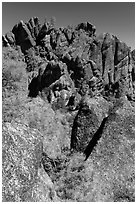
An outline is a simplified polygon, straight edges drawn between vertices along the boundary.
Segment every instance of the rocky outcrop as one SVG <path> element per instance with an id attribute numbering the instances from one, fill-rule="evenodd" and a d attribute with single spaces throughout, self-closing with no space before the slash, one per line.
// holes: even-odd
<path id="1" fill-rule="evenodd" d="M 129 87 L 134 85 L 129 85 L 129 78 L 131 78 L 130 74 L 131 75 L 129 70 L 133 68 L 130 67 L 131 64 L 131 59 L 130 55 L 131 51 L 130 50 L 125 43 L 121 42 L 117 37 L 109 34 L 106 34 L 96 37 L 92 45 L 91 55 L 90 57 L 95 64 L 94 66 L 96 71 L 98 67 L 98 71 L 99 71 L 103 81 L 104 86 L 104 90 L 106 94 L 112 94 L 116 96 L 117 97 L 128 94 L 129 89 L 132 89 Z M 131 95 L 134 95 L 133 91 Z"/>
<path id="2" fill-rule="evenodd" d="M 88 144 L 93 137 L 96 132 L 101 124 L 102 120 L 108 115 L 109 109 L 112 105 L 113 104 L 109 104 L 103 97 L 98 97 L 96 98 L 85 98 L 85 99 L 81 104 L 78 112 L 74 120 L 71 137 L 71 148 L 78 151 L 82 151 L 83 152 L 86 148 Z"/>
<path id="3" fill-rule="evenodd" d="M 42 135 L 37 130 L 31 129 L 25 125 L 13 122 L 15 123 L 5 123 L 3 127 L 3 149 L 2 153 L 3 161 L 3 201 L 9 202 L 22 202 L 27 201 L 33 202 L 42 201 L 46 202 L 47 201 L 56 201 L 58 200 L 54 189 L 52 181 L 43 169 L 43 166 L 41 166 L 41 161 L 43 149 L 42 146 Z"/>
<path id="4" fill-rule="evenodd" d="M 128 114 L 128 110 L 130 113 L 130 109 L 131 111 L 130 115 L 132 116 L 132 121 L 134 117 L 134 109 L 131 105 L 129 101 L 127 99 L 125 96 L 112 102 L 109 102 L 104 99 L 100 97 L 95 98 L 91 99 L 85 99 L 85 101 L 83 101 L 75 118 L 72 129 L 71 142 L 71 148 L 75 150 L 85 152 L 86 156 L 86 158 L 89 153 L 89 151 L 92 151 L 94 147 L 102 136 L 103 129 L 108 125 L 104 124 L 110 119 L 112 114 L 113 115 L 119 111 L 120 111 L 121 116 L 123 112 L 123 117 L 124 119 L 124 114 Z M 128 123 L 127 121 L 127 125 L 131 125 Z M 126 109 L 127 113 L 124 112 Z M 103 119 L 107 118 L 106 119 L 106 120 Z"/>
<path id="5" fill-rule="evenodd" d="M 41 92 L 43 96 L 43 94 L 47 95 L 49 102 L 53 103 L 55 101 L 57 102 L 60 98 L 67 104 L 68 101 L 75 89 L 74 84 L 68 73 L 66 64 L 52 60 L 46 64 L 43 64 L 43 68 L 42 65 L 39 69 L 39 72 L 37 76 L 36 77 L 32 79 L 31 83 L 29 85 L 29 96 L 37 96 L 39 92 Z"/>
<path id="6" fill-rule="evenodd" d="M 85 22 L 87 23 L 82 23 L 78 24 L 78 27 L 77 25 L 76 30 L 80 30 L 81 29 L 86 31 L 89 35 L 89 36 L 96 35 L 96 27 L 89 22 Z"/>
<path id="7" fill-rule="evenodd" d="M 37 39 L 39 32 L 41 29 L 41 25 L 39 21 L 38 17 L 34 17 L 30 19 L 26 24 L 31 34 L 31 35 L 35 41 Z"/>
<path id="8" fill-rule="evenodd" d="M 52 65 L 49 64 L 61 64 L 62 62 L 66 64 L 66 68 L 77 91 L 82 97 L 87 94 L 93 97 L 97 95 L 101 95 L 108 98 L 108 97 L 113 96 L 117 98 L 127 95 L 129 100 L 134 101 L 135 97 L 134 88 L 135 90 L 134 81 L 135 76 L 134 67 L 134 60 L 130 48 L 123 42 L 113 35 L 108 33 L 104 33 L 96 36 L 96 27 L 89 22 L 81 23 L 74 28 L 69 26 L 68 28 L 54 28 L 49 22 L 45 22 L 44 25 L 40 25 L 39 18 L 35 17 L 30 19 L 27 23 L 21 21 L 13 28 L 11 33 L 3 36 L 3 43 L 8 45 L 16 43 L 16 44 L 21 46 L 22 51 L 24 52 L 27 65 L 27 71 L 34 72 L 34 68 L 36 67 L 38 76 L 39 70 L 39 63 L 44 62 L 48 63 L 45 69 L 50 70 L 54 66 L 56 67 L 56 73 L 45 71 L 45 75 L 42 76 L 44 85 L 39 84 L 38 86 L 44 88 L 49 86 L 61 77 L 58 70 L 58 66 Z M 33 90 L 34 94 L 29 94 L 35 97 L 39 94 L 37 86 L 33 86 Z M 34 73 L 34 79 L 32 79 L 32 83 L 38 79 L 35 79 L 36 75 Z M 54 78 L 56 74 L 56 80 Z"/>
<path id="9" fill-rule="evenodd" d="M 3 196 L 3 200 L 8 201 L 23 201 L 25 197 L 25 193 L 30 189 L 35 181 L 35 177 L 37 176 L 37 172 L 40 165 L 40 161 L 42 152 L 42 145 L 41 141 L 42 137 L 37 131 L 30 131 L 32 130 L 27 127 L 20 124 L 16 124 L 6 123 L 3 127 L 3 182 L 3 191 L 4 189 Z"/>
<path id="10" fill-rule="evenodd" d="M 11 32 L 7 32 L 9 33 L 6 33 L 5 37 L 9 44 L 9 45 L 14 46 L 16 42 L 15 41 L 15 37 L 13 33 Z"/>
<path id="11" fill-rule="evenodd" d="M 21 46 L 22 52 L 24 52 L 30 48 L 36 45 L 35 41 L 31 35 L 31 33 L 26 24 L 22 21 L 21 21 L 13 27 L 12 32 L 15 36 L 16 44 Z"/>
<path id="12" fill-rule="evenodd" d="M 134 140 L 135 130 L 134 126 L 135 78 L 135 51 L 133 51 L 123 42 L 113 35 L 108 33 L 104 33 L 96 36 L 96 27 L 89 22 L 81 23 L 74 28 L 70 26 L 66 28 L 56 28 L 46 21 L 42 26 L 38 18 L 34 17 L 25 23 L 21 21 L 13 27 L 12 31 L 2 36 L 3 46 L 13 47 L 5 49 L 4 57 L 5 61 L 10 57 L 10 61 L 4 64 L 4 71 L 3 76 L 5 76 L 4 85 L 4 102 L 3 147 L 3 201 L 30 202 L 73 201 L 87 201 L 91 202 L 104 201 L 134 201 Z M 8 65 L 16 59 L 22 59 L 16 56 L 20 47 L 22 51 L 27 67 Z M 26 68 L 26 73 L 20 71 L 20 68 Z M 11 73 L 12 78 L 8 75 Z"/>
<path id="13" fill-rule="evenodd" d="M 2 37 L 2 45 L 5 47 L 7 47 L 11 45 L 9 44 L 7 39 L 6 38 L 4 34 Z"/>
<path id="14" fill-rule="evenodd" d="M 122 98 L 117 104 L 117 110 L 111 114 L 110 114 L 102 132 L 101 138 L 98 142 L 91 154 L 90 157 L 94 162 L 96 171 L 96 175 L 98 179 L 95 181 L 95 185 L 99 184 L 99 188 L 96 189 L 98 193 L 96 199 L 101 201 L 126 202 L 132 202 L 135 197 L 134 188 L 135 176 L 134 172 L 135 166 L 135 161 L 134 157 L 135 153 L 135 145 L 134 141 L 135 137 L 135 125 L 134 121 L 135 121 L 134 109 L 126 98 Z M 108 193 L 108 188 L 110 192 L 114 192 L 109 198 Z"/>

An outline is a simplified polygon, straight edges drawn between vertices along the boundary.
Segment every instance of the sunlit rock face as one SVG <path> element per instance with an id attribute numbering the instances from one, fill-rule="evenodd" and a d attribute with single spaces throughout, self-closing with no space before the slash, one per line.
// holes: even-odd
<path id="1" fill-rule="evenodd" d="M 81 23 L 74 27 L 72 26 L 57 28 L 52 24 L 46 21 L 42 26 L 37 17 L 33 17 L 26 23 L 22 21 L 15 25 L 11 31 L 2 36 L 2 41 L 4 50 L 3 73 L 3 112 L 4 116 L 3 129 L 3 144 L 2 148 L 3 166 L 3 201 L 9 202 L 13 201 L 18 202 L 49 202 L 54 201 L 58 202 L 63 201 L 100 202 L 135 201 L 134 185 L 135 175 L 134 177 L 135 129 L 135 112 L 134 108 L 135 104 L 135 50 L 133 50 L 113 34 L 103 33 L 96 35 L 96 27 L 89 22 Z"/>
<path id="2" fill-rule="evenodd" d="M 48 23 L 41 25 L 37 17 L 32 17 L 29 21 L 25 23 L 21 21 L 13 27 L 12 32 L 6 34 L 3 38 L 3 44 L 5 45 L 12 46 L 16 44 L 21 46 L 21 48 L 25 55 L 26 62 L 28 65 L 28 70 L 33 73 L 35 68 L 37 71 L 37 75 L 39 71 L 41 63 L 47 63 L 44 74 L 42 76 L 43 80 L 38 80 L 34 86 L 34 81 L 32 78 L 32 89 L 30 95 L 36 97 L 42 89 L 49 86 L 61 77 L 60 69 L 61 71 L 62 62 L 66 63 L 66 68 L 65 68 L 73 82 L 76 90 L 80 95 L 84 95 L 87 93 L 92 97 L 101 94 L 107 97 L 111 95 L 118 98 L 126 94 L 130 100 L 134 100 L 134 58 L 132 57 L 132 53 L 129 47 L 115 36 L 108 33 L 104 33 L 96 36 L 96 27 L 89 22 L 81 23 L 74 28 L 70 27 L 66 28 L 55 28 Z"/>

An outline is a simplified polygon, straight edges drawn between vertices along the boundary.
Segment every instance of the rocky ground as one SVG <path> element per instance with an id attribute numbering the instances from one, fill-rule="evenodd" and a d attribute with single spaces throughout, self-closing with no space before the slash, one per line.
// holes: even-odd
<path id="1" fill-rule="evenodd" d="M 106 33 L 96 36 L 96 27 L 88 22 L 80 24 L 74 27 L 70 26 L 66 28 L 58 28 L 52 23 L 46 22 L 42 26 L 38 18 L 34 17 L 25 23 L 21 21 L 13 27 L 12 31 L 2 36 L 3 48 L 2 94 L 3 98 L 2 110 L 3 122 L 2 127 L 3 131 L 2 136 L 2 175 L 3 183 L 2 185 L 3 201 L 10 202 L 24 201 L 29 202 L 52 201 L 59 202 L 63 201 L 102 202 L 135 202 L 135 160 L 135 112 L 134 108 L 135 100 L 135 50 L 132 51 L 126 44 L 112 34 Z"/>

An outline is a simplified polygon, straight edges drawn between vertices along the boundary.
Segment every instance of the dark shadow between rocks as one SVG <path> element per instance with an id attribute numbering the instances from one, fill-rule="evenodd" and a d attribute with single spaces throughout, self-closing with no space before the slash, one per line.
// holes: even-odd
<path id="1" fill-rule="evenodd" d="M 103 130 L 108 118 L 108 116 L 104 118 L 100 126 L 89 143 L 86 148 L 84 152 L 84 154 L 86 155 L 85 162 L 87 160 L 94 148 L 97 144 L 98 140 L 101 138 Z"/>
<path id="2" fill-rule="evenodd" d="M 31 97 L 37 97 L 38 93 L 39 93 L 39 89 L 38 78 L 36 77 L 34 77 L 28 87 L 29 92 L 28 96 Z"/>

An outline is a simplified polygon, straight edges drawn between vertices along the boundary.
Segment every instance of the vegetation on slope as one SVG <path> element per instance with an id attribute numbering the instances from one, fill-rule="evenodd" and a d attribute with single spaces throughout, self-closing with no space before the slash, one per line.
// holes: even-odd
<path id="1" fill-rule="evenodd" d="M 128 202 L 135 201 L 134 188 L 134 110 L 131 106 L 130 102 L 122 101 L 117 100 L 117 105 L 116 113 L 110 114 L 108 122 L 103 131 L 102 136 L 93 150 L 87 161 L 84 161 L 85 157 L 83 153 L 75 152 L 70 150 L 71 129 L 74 118 L 78 111 L 71 113 L 65 109 L 59 110 L 63 106 L 60 104 L 56 104 L 60 108 L 52 107 L 47 101 L 42 100 L 39 96 L 33 99 L 28 97 L 28 76 L 26 70 L 26 65 L 23 60 L 24 59 L 22 53 L 12 48 L 3 48 L 3 62 L 2 79 L 3 91 L 2 89 L 3 102 L 2 106 L 3 112 L 3 123 L 20 122 L 22 125 L 27 124 L 30 129 L 39 131 L 42 136 L 43 148 L 41 158 L 41 168 L 43 168 L 50 178 L 52 182 L 57 195 L 56 200 L 61 201 L 74 201 L 91 202 L 104 201 L 108 202 L 119 201 Z M 49 199 L 54 195 L 52 189 L 44 201 L 56 201 L 53 199 Z M 43 196 L 43 193 L 38 197 Z M 29 196 L 27 201 L 30 201 Z"/>

